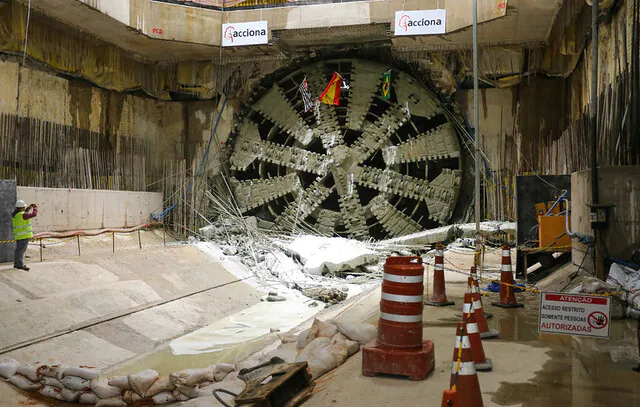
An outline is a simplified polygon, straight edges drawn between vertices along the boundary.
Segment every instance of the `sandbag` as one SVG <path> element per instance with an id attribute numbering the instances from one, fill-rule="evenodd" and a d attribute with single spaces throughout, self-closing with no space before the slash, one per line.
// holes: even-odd
<path id="1" fill-rule="evenodd" d="M 344 335 L 347 339 L 358 342 L 359 344 L 364 345 L 376 338 L 377 332 L 377 327 L 371 324 L 361 323 L 351 323 L 353 324 L 346 323 L 334 322 L 337 327 L 339 332 Z"/>
<path id="2" fill-rule="evenodd" d="M 162 392 L 153 396 L 152 399 L 155 405 L 161 405 L 171 403 L 176 401 L 176 399 L 173 395 L 172 392 Z"/>
<path id="3" fill-rule="evenodd" d="M 64 401 L 64 399 L 61 393 L 61 389 L 50 386 L 42 386 L 39 391 L 40 394 L 45 397 L 55 399 L 62 401 Z"/>
<path id="4" fill-rule="evenodd" d="M 297 342 L 297 349 L 302 349 L 311 341 L 308 341 L 308 336 L 310 332 L 311 328 L 304 330 L 299 334 Z"/>
<path id="5" fill-rule="evenodd" d="M 101 375 L 101 370 L 95 367 L 82 366 L 78 367 L 68 367 L 62 370 L 62 375 L 61 379 L 67 376 L 75 376 L 80 377 L 87 380 L 91 380 L 97 378 Z"/>
<path id="6" fill-rule="evenodd" d="M 189 386 L 194 386 L 200 383 L 205 382 L 214 382 L 214 371 L 210 368 L 197 368 L 195 369 L 187 369 L 171 373 L 170 378 L 171 382 L 175 385 L 179 384 Z"/>
<path id="7" fill-rule="evenodd" d="M 62 373 L 67 366 L 59 362 L 53 362 L 55 363 L 44 364 L 38 367 L 37 372 L 39 377 L 45 376 L 54 378 L 58 378 L 58 379 L 62 377 Z"/>
<path id="8" fill-rule="evenodd" d="M 172 393 L 176 400 L 179 401 L 186 401 L 191 399 L 192 398 L 183 393 L 178 389 L 177 389 L 172 392 Z"/>
<path id="9" fill-rule="evenodd" d="M 222 382 L 214 383 L 213 389 L 223 389 L 231 392 L 238 395 L 244 391 L 246 384 L 244 381 L 238 378 L 239 371 L 234 371 L 229 374 Z M 219 393 L 219 396 L 224 399 L 223 394 L 225 393 Z"/>
<path id="10" fill-rule="evenodd" d="M 319 337 L 332 338 L 338 331 L 337 326 L 331 323 L 325 322 L 315 318 L 311 327 L 308 331 L 304 331 L 300 335 L 297 345 L 298 349 L 302 349 L 312 341 Z M 306 332 L 306 336 L 302 337 L 304 332 Z"/>
<path id="11" fill-rule="evenodd" d="M 96 404 L 96 407 L 126 407 L 127 403 L 123 400 L 122 396 L 117 396 L 119 397 L 113 397 L 104 399 L 100 399 Z"/>
<path id="12" fill-rule="evenodd" d="M 64 388 L 66 389 L 62 389 L 61 394 L 64 400 L 72 403 L 77 402 L 79 398 L 82 393 L 82 391 L 76 391 L 68 389 Z"/>
<path id="13" fill-rule="evenodd" d="M 165 392 L 170 392 L 174 390 L 175 386 L 170 380 L 169 376 L 160 376 L 147 391 L 145 397 L 152 397 L 160 393 Z"/>
<path id="14" fill-rule="evenodd" d="M 10 378 L 16 374 L 16 369 L 20 366 L 19 362 L 14 359 L 7 359 L 0 361 L 0 376 L 6 379 Z"/>
<path id="15" fill-rule="evenodd" d="M 66 376 L 60 381 L 65 387 L 71 390 L 80 391 L 89 391 L 91 388 L 91 381 L 75 376 Z"/>
<path id="16" fill-rule="evenodd" d="M 40 381 L 44 386 L 49 386 L 57 388 L 61 390 L 65 388 L 65 386 L 57 379 L 53 377 L 43 376 Z"/>
<path id="17" fill-rule="evenodd" d="M 128 376 L 130 386 L 132 390 L 142 397 L 146 397 L 146 392 L 153 384 L 157 380 L 159 376 L 158 372 L 152 369 L 147 369 L 132 375 Z"/>
<path id="18" fill-rule="evenodd" d="M 231 364 L 220 363 L 215 365 L 208 367 L 213 370 L 214 378 L 214 380 L 218 382 L 224 380 L 224 379 L 227 375 L 235 370 L 235 365 Z"/>
<path id="19" fill-rule="evenodd" d="M 213 394 L 213 382 L 206 381 L 198 384 L 194 386 L 184 385 L 177 383 L 176 388 L 183 394 L 190 398 L 194 398 L 206 396 Z"/>
<path id="20" fill-rule="evenodd" d="M 43 364 L 37 362 L 33 364 L 25 364 L 17 367 L 16 373 L 21 375 L 25 377 L 33 382 L 39 382 L 39 377 L 37 373 L 38 368 Z"/>
<path id="21" fill-rule="evenodd" d="M 81 392 L 79 399 L 78 398 L 78 403 L 83 404 L 93 405 L 97 403 L 99 400 L 98 396 L 96 395 L 92 392 L 83 392 L 82 394 Z"/>
<path id="22" fill-rule="evenodd" d="M 37 391 L 42 385 L 38 382 L 34 382 L 30 380 L 24 376 L 20 374 L 15 374 L 10 378 L 5 381 L 17 387 L 22 390 L 27 391 Z"/>
<path id="23" fill-rule="evenodd" d="M 353 340 L 346 339 L 347 349 L 347 356 L 350 357 L 359 351 L 360 347 L 360 344 L 356 341 L 351 341 Z"/>
<path id="24" fill-rule="evenodd" d="M 321 337 L 315 339 L 301 351 L 296 359 L 296 363 L 306 361 L 308 365 L 311 375 L 314 380 L 343 363 L 347 358 L 347 344 L 343 337 L 337 335 L 332 339 Z"/>
<path id="25" fill-rule="evenodd" d="M 128 376 L 115 376 L 117 377 L 110 378 L 109 381 L 109 385 L 121 388 L 122 389 L 130 390 L 131 388 L 129 381 Z"/>
<path id="26" fill-rule="evenodd" d="M 142 400 L 142 397 L 141 397 L 136 393 L 132 390 L 125 390 L 123 394 L 123 401 L 124 401 L 128 404 L 132 404 Z"/>
<path id="27" fill-rule="evenodd" d="M 121 396 L 123 389 L 114 386 L 110 386 L 107 378 L 101 377 L 96 379 L 91 380 L 91 389 L 99 398 L 104 399 Z"/>

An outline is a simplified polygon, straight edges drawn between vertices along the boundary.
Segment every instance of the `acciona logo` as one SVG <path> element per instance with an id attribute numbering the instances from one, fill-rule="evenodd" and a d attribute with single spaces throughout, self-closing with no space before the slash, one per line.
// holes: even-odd
<path id="1" fill-rule="evenodd" d="M 395 35 L 417 35 L 444 34 L 446 31 L 446 10 L 427 10 L 405 11 L 400 11 L 396 12 Z"/>
<path id="2" fill-rule="evenodd" d="M 222 46 L 236 46 L 249 45 L 264 44 L 268 43 L 268 30 L 266 21 L 258 21 L 260 22 L 240 23 L 236 23 L 224 24 L 222 30 Z"/>
<path id="3" fill-rule="evenodd" d="M 240 31 L 236 30 L 234 26 L 230 26 L 225 29 L 224 38 L 234 43 L 234 38 L 245 37 L 252 37 L 263 36 L 267 35 L 266 30 L 264 29 L 259 29 L 255 30 L 251 29 L 247 29 Z"/>
<path id="4" fill-rule="evenodd" d="M 399 26 L 403 28 L 406 32 L 412 27 L 442 26 L 443 24 L 442 19 L 432 19 L 428 20 L 426 19 L 412 20 L 409 15 L 404 14 L 400 19 Z"/>

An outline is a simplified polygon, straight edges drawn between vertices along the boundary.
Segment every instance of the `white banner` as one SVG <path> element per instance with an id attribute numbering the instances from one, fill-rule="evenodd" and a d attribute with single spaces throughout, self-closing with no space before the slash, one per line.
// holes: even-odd
<path id="1" fill-rule="evenodd" d="M 446 9 L 437 9 L 434 10 L 397 11 L 395 15 L 395 36 L 414 35 L 446 34 Z"/>
<path id="2" fill-rule="evenodd" d="M 602 338 L 608 338 L 610 329 L 610 297 L 544 292 L 541 296 L 539 320 L 539 331 L 545 333 L 551 333 Z"/>
<path id="3" fill-rule="evenodd" d="M 223 24 L 222 29 L 222 46 L 225 47 L 264 44 L 268 44 L 268 32 L 267 21 L 255 21 L 257 22 L 237 23 L 231 23 Z"/>

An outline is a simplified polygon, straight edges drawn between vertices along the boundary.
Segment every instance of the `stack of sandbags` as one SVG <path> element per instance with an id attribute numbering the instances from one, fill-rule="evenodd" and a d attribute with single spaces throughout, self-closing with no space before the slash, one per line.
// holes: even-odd
<path id="1" fill-rule="evenodd" d="M 93 405 L 97 407 L 124 407 L 142 400 L 152 400 L 155 405 L 162 405 L 194 398 L 212 396 L 214 390 L 223 389 L 239 394 L 245 389 L 245 383 L 239 379 L 235 365 L 219 364 L 200 369 L 189 369 L 176 372 L 167 377 L 159 375 L 155 370 L 149 369 L 133 374 L 108 378 L 102 377 L 99 369 L 92 367 L 71 367 L 58 363 L 41 364 L 37 363 L 22 365 L 14 359 L 0 360 L 0 374 L 6 381 L 23 390 L 32 392 L 37 391 L 43 396 L 62 401 Z M 225 393 L 220 393 L 221 398 L 231 401 L 234 397 Z"/>
<path id="2" fill-rule="evenodd" d="M 7 382 L 25 391 L 37 391 L 43 396 L 66 402 L 77 402 L 85 404 L 95 404 L 99 403 L 99 397 L 93 392 L 91 384 L 92 380 L 98 378 L 101 373 L 99 369 L 92 367 L 70 367 L 58 362 L 44 364 L 39 362 L 21 365 L 13 359 L 0 361 L 0 376 L 5 378 Z M 103 404 L 107 407 L 111 404 Z"/>
<path id="3" fill-rule="evenodd" d="M 285 360 L 289 362 L 307 362 L 309 371 L 314 380 L 345 362 L 347 358 L 358 352 L 360 346 L 369 342 L 374 339 L 377 333 L 377 328 L 370 324 L 347 324 L 336 322 L 324 322 L 316 318 L 310 328 L 300 333 L 295 343 L 298 352 L 294 360 Z M 276 353 L 283 355 L 292 348 L 293 343 L 290 337 L 285 337 Z"/>
<path id="4" fill-rule="evenodd" d="M 221 389 L 225 389 L 236 394 L 241 393 L 244 389 L 245 383 L 237 377 L 236 366 L 229 364 L 217 364 L 206 368 L 188 369 L 172 373 L 169 377 L 170 381 L 175 387 L 173 394 L 175 400 L 184 401 L 194 398 L 203 397 L 212 395 L 214 390 Z"/>

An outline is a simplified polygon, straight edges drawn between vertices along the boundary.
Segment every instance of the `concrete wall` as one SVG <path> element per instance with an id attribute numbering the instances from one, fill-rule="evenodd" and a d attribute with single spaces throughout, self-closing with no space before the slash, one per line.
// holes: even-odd
<path id="1" fill-rule="evenodd" d="M 599 186 L 599 198 L 600 204 L 611 204 L 615 205 L 610 215 L 610 224 L 603 234 L 604 244 L 609 256 L 628 261 L 634 249 L 640 247 L 640 208 L 638 200 L 640 196 L 640 166 L 621 166 L 619 167 L 600 167 L 598 172 Z M 586 205 L 591 203 L 591 178 L 590 171 L 582 171 L 571 174 L 571 201 L 572 231 L 592 236 L 593 232 L 590 225 L 589 209 Z M 572 259 L 574 263 L 581 264 L 584 258 L 585 246 L 581 244 L 574 244 Z M 593 266 L 591 255 L 586 257 L 583 267 L 592 272 Z"/>
<path id="2" fill-rule="evenodd" d="M 21 165 L 15 173 L 12 165 L 0 169 L 0 178 L 17 179 L 18 185 L 29 186 L 84 188 L 95 189 L 146 190 L 148 185 L 162 178 L 164 165 L 169 162 L 184 159 L 187 134 L 186 102 L 167 102 L 105 90 L 79 81 L 69 80 L 40 70 L 24 68 L 21 79 L 18 115 L 21 121 L 18 138 L 15 129 L 16 97 L 18 93 L 18 63 L 0 60 L 0 146 L 4 146 L 9 156 L 5 156 L 5 162 L 17 162 Z"/>
<path id="3" fill-rule="evenodd" d="M 149 222 L 151 212 L 157 212 L 162 206 L 163 201 L 161 193 L 96 190 L 18 187 L 17 192 L 19 198 L 24 200 L 27 204 L 34 203 L 38 204 L 39 216 L 32 221 L 34 232 L 57 231 L 63 231 L 81 229 L 97 229 L 111 227 L 130 227 Z"/>

